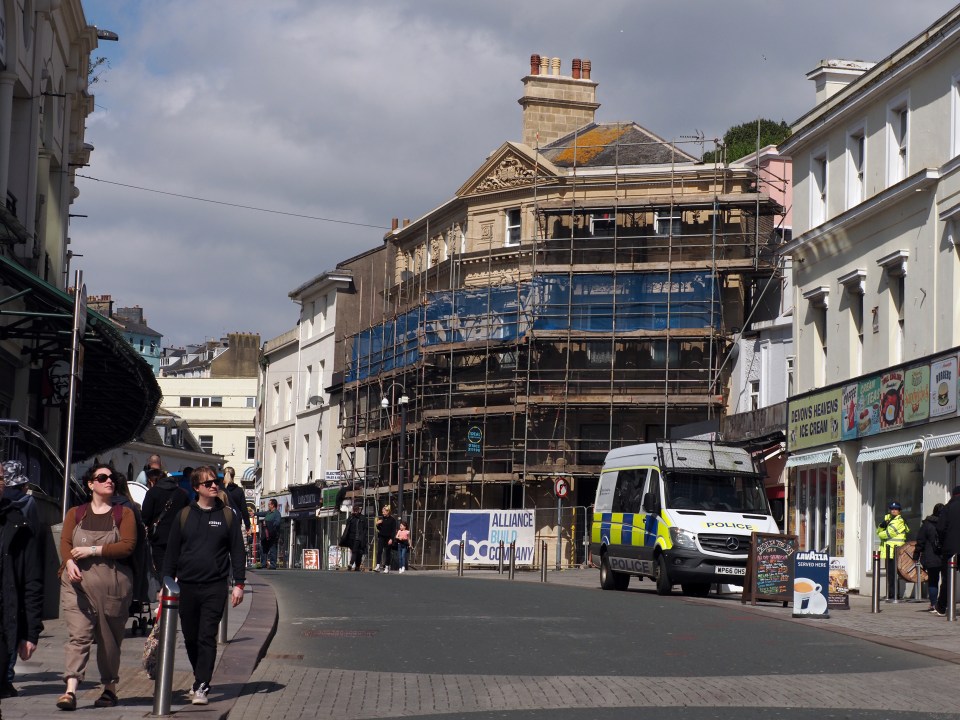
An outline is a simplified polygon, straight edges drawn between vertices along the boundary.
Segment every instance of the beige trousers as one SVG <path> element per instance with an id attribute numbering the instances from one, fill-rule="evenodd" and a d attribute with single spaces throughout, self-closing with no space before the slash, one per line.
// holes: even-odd
<path id="1" fill-rule="evenodd" d="M 64 679 L 73 678 L 83 681 L 90 654 L 91 646 L 95 641 L 97 645 L 97 664 L 102 684 L 111 684 L 119 681 L 120 651 L 131 602 L 133 582 L 130 567 L 116 561 L 99 557 L 80 560 L 78 564 L 82 573 L 82 581 L 77 584 L 70 582 L 64 573 L 61 579 L 61 612 L 70 636 L 65 646 L 65 666 Z M 102 545 L 120 540 L 117 528 L 104 532 L 82 530 L 78 525 L 74 532 L 74 546 Z"/>

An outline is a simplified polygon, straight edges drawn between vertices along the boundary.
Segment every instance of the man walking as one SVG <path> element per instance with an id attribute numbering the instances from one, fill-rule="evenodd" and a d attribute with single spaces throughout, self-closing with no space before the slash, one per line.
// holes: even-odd
<path id="1" fill-rule="evenodd" d="M 148 462 L 138 475 L 135 481 L 136 483 L 144 486 L 148 486 L 147 476 L 146 475 L 148 471 L 152 469 L 161 470 L 162 468 L 160 455 L 154 454 L 148 458 Z"/>
<path id="2" fill-rule="evenodd" d="M 261 531 L 261 549 L 264 556 L 263 563 L 266 569 L 277 569 L 279 536 L 282 521 L 276 500 L 271 498 L 268 502 L 268 511 L 263 519 Z"/>
<path id="3" fill-rule="evenodd" d="M 224 489 L 231 504 L 242 521 L 245 534 L 249 534 L 251 523 L 249 513 L 246 506 L 246 497 L 244 491 L 235 481 L 235 471 L 233 467 L 228 466 L 223 469 L 224 477 Z"/>
<path id="4" fill-rule="evenodd" d="M 877 528 L 877 535 L 881 542 L 881 554 L 886 560 L 887 588 L 887 602 L 899 602 L 898 589 L 899 582 L 896 566 L 896 550 L 905 543 L 909 528 L 901 515 L 902 508 L 899 502 L 891 501 L 888 506 L 888 512 Z"/>
<path id="5" fill-rule="evenodd" d="M 353 506 L 351 515 L 348 519 L 339 546 L 351 549 L 351 554 L 347 570 L 361 571 L 362 561 L 366 551 L 368 540 L 368 524 L 367 519 L 362 512 L 362 506 L 355 502 Z"/>
<path id="6" fill-rule="evenodd" d="M 152 569 L 157 583 L 163 583 L 161 574 L 164 563 L 168 541 L 172 526 L 182 510 L 190 502 L 186 492 L 180 487 L 177 480 L 152 467 L 147 473 L 147 481 L 151 485 L 145 495 L 141 510 L 142 520 L 147 532 L 147 537 L 152 553 Z"/>
<path id="7" fill-rule="evenodd" d="M 232 607 L 238 606 L 243 601 L 245 574 L 245 553 L 239 522 L 235 521 L 233 511 L 220 500 L 216 473 L 211 467 L 203 466 L 193 470 L 191 483 L 199 498 L 182 510 L 171 528 L 163 569 L 163 576 L 177 577 L 181 592 L 179 613 L 185 645 L 195 678 L 192 690 L 192 704 L 207 705 L 216 657 L 218 627 L 222 618 L 231 572 L 235 582 L 231 595 Z"/>

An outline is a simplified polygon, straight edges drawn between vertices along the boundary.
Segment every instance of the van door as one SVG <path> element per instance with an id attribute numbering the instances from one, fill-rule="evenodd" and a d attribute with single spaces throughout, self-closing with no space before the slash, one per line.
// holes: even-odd
<path id="1" fill-rule="evenodd" d="M 613 499 L 610 534 L 611 547 L 610 556 L 633 560 L 639 559 L 644 545 L 644 517 L 642 507 L 642 501 L 646 486 L 648 469 L 619 469 Z M 633 568 L 634 563 L 622 564 L 618 569 Z"/>
<path id="2" fill-rule="evenodd" d="M 644 564 L 645 572 L 653 573 L 653 562 L 659 530 L 660 514 L 662 507 L 662 497 L 659 472 L 655 469 L 649 469 L 645 493 L 653 496 L 655 512 L 646 513 L 641 506 L 643 534 L 643 543 L 639 556 L 642 560 L 649 561 L 650 565 Z"/>

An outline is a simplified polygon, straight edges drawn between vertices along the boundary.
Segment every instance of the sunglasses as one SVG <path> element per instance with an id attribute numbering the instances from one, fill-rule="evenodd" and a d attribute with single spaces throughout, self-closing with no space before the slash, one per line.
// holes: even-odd
<path id="1" fill-rule="evenodd" d="M 93 482 L 103 483 L 114 480 L 114 476 L 111 474 L 99 474 L 92 477 Z"/>
<path id="2" fill-rule="evenodd" d="M 201 486 L 208 489 L 214 487 L 218 484 L 216 480 L 210 480 L 206 481 L 200 482 L 198 486 Z"/>

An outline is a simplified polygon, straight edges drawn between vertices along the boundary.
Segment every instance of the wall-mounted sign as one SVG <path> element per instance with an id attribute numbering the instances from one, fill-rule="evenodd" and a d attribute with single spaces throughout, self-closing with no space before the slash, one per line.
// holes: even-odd
<path id="1" fill-rule="evenodd" d="M 881 431 L 894 430 L 903 426 L 903 370 L 898 369 L 887 372 L 881 376 L 880 425 Z"/>
<path id="2" fill-rule="evenodd" d="M 831 390 L 789 402 L 788 441 L 790 451 L 838 442 L 841 436 L 841 388 Z"/>
<path id="3" fill-rule="evenodd" d="M 903 396 L 903 417 L 904 423 L 910 423 L 924 421 L 929 418 L 930 400 L 930 366 L 926 365 L 920 367 L 910 368 L 904 373 Z"/>
<path id="4" fill-rule="evenodd" d="M 469 455 L 482 455 L 483 434 L 482 429 L 478 426 L 471 426 L 467 433 L 467 444 L 466 453 Z"/>
<path id="5" fill-rule="evenodd" d="M 880 423 L 881 377 L 874 377 L 860 382 L 858 389 L 858 405 L 857 426 L 859 438 L 877 434 L 880 430 Z"/>
<path id="6" fill-rule="evenodd" d="M 952 416 L 957 413 L 957 380 L 958 360 L 955 355 L 933 362 L 930 367 L 930 408 L 929 412 L 931 418 L 937 417 Z"/>

